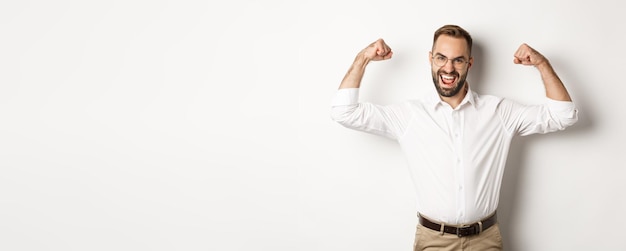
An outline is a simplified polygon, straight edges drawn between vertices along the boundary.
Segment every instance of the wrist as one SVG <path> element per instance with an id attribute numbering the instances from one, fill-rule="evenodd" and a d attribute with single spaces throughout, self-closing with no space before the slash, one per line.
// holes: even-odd
<path id="1" fill-rule="evenodd" d="M 545 60 L 541 62 L 534 66 L 541 71 L 546 70 L 548 70 L 552 68 L 550 63 L 546 58 Z"/>
<path id="2" fill-rule="evenodd" d="M 357 66 L 365 67 L 371 60 L 364 55 L 363 53 L 359 53 L 356 57 L 353 63 L 356 67 Z"/>

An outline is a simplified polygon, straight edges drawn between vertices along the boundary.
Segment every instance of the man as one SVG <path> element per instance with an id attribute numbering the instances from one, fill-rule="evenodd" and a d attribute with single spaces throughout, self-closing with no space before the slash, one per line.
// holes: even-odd
<path id="1" fill-rule="evenodd" d="M 525 135 L 563 130 L 577 121 L 577 111 L 566 89 L 549 62 L 543 55 L 526 44 L 522 44 L 514 55 L 514 63 L 536 67 L 541 75 L 547 98 L 545 103 L 540 105 L 522 105 L 507 99 L 486 95 L 479 95 L 472 90 L 466 78 L 474 61 L 471 55 L 472 39 L 468 32 L 456 25 L 446 25 L 435 31 L 432 50 L 429 54 L 433 81 L 436 91 L 424 98 L 386 106 L 358 102 L 359 87 L 367 65 L 371 61 L 392 59 L 393 51 L 381 38 L 358 53 L 351 67 L 343 79 L 332 104 L 332 118 L 346 127 L 385 136 L 397 140 L 408 160 L 409 168 L 416 191 L 419 222 L 415 239 L 414 250 L 502 250 L 502 242 L 496 215 L 503 172 L 511 140 L 516 135 Z"/>

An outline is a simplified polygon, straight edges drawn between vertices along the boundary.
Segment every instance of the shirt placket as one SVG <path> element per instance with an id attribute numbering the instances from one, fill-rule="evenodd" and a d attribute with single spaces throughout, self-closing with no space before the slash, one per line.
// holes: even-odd
<path id="1" fill-rule="evenodd" d="M 463 220 L 466 216 L 466 211 L 465 204 L 466 206 L 465 185 L 465 174 L 463 166 L 464 164 L 462 147 L 463 118 L 463 112 L 460 110 L 453 110 L 451 114 L 451 131 L 452 141 L 454 149 L 455 154 L 454 158 L 455 158 L 454 172 L 456 175 L 456 185 L 455 189 L 457 189 L 456 195 L 457 205 L 458 205 L 456 214 L 457 214 L 457 222 L 463 222 Z"/>

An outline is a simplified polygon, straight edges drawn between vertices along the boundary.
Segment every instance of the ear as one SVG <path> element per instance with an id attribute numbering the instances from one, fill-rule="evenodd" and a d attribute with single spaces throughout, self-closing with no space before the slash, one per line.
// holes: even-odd
<path id="1" fill-rule="evenodd" d="M 472 64 L 473 65 L 474 58 L 472 57 L 470 57 L 469 60 L 468 65 L 469 63 L 468 68 L 468 69 L 471 68 Z"/>
<path id="2" fill-rule="evenodd" d="M 428 59 L 430 64 L 432 65 L 432 60 L 433 54 L 432 56 L 432 51 L 429 51 L 429 58 Z"/>

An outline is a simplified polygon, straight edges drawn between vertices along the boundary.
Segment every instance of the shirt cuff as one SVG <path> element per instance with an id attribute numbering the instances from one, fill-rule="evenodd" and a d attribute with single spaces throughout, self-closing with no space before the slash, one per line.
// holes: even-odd
<path id="1" fill-rule="evenodd" d="M 336 93 L 331 103 L 331 106 L 341 106 L 357 104 L 358 102 L 359 92 L 360 88 L 346 88 L 342 89 L 339 89 Z"/>
<path id="2" fill-rule="evenodd" d="M 565 119 L 571 120 L 573 121 L 570 125 L 574 123 L 578 120 L 578 111 L 576 107 L 572 101 L 562 101 L 550 99 L 548 99 L 548 109 L 557 114 L 561 114 L 559 116 Z"/>

